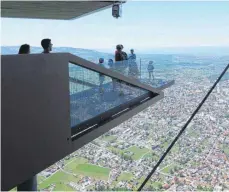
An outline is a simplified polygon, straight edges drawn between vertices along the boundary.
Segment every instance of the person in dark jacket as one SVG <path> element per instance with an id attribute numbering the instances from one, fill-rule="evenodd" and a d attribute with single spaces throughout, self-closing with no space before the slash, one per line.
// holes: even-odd
<path id="1" fill-rule="evenodd" d="M 122 47 L 121 45 L 117 45 L 116 47 L 115 58 L 115 70 L 120 73 L 123 73 L 125 69 L 124 66 L 123 60 L 124 60 L 122 52 Z M 119 80 L 118 79 L 116 84 L 115 82 L 115 87 L 117 83 L 118 84 L 120 85 L 120 95 L 123 95 L 124 94 L 122 90 L 122 82 Z"/>
<path id="2" fill-rule="evenodd" d="M 124 59 L 122 51 L 122 47 L 121 45 L 117 45 L 116 47 L 115 58 L 115 70 L 120 73 L 124 73 L 125 69 L 125 65 L 123 61 L 124 61 Z"/>
<path id="3" fill-rule="evenodd" d="M 122 61 L 124 60 L 122 54 L 122 49 L 121 45 L 117 45 L 116 47 L 115 58 L 115 62 Z"/>
<path id="4" fill-rule="evenodd" d="M 124 47 L 123 45 L 120 45 L 121 47 L 123 60 L 128 60 L 128 56 L 126 52 L 123 51 Z"/>

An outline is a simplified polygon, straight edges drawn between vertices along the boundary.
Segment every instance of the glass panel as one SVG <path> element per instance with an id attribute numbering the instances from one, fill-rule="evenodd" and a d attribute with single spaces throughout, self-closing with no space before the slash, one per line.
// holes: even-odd
<path id="1" fill-rule="evenodd" d="M 131 78 L 134 78 L 155 88 L 159 88 L 167 84 L 173 80 L 174 80 L 173 63 L 173 58 L 171 57 L 162 59 L 158 57 L 152 56 L 150 57 L 144 57 L 139 59 L 135 59 L 135 60 L 131 59 L 124 61 L 116 62 L 112 62 L 108 60 L 107 64 L 105 66 L 110 69 L 120 73 Z"/>
<path id="2" fill-rule="evenodd" d="M 229 88 L 229 71 L 227 71 L 217 86 L 208 98 L 200 110 L 189 125 L 183 135 L 179 139 L 162 163 L 143 189 L 143 191 L 155 191 L 161 189 L 165 190 L 188 191 L 198 191 L 228 190 L 229 172 Z M 217 71 L 217 76 L 215 73 L 214 80 L 219 76 L 218 67 L 214 67 Z M 209 79 L 213 78 L 210 74 Z"/>
<path id="3" fill-rule="evenodd" d="M 126 83 L 120 80 L 110 78 L 106 75 L 90 70 L 74 64 L 69 63 L 69 80 L 70 86 L 71 122 L 71 126 L 73 127 L 79 124 L 97 116 L 114 108 L 120 106 L 148 93 L 148 91 L 142 89 Z M 120 108 L 116 110 L 116 113 L 124 109 Z"/>

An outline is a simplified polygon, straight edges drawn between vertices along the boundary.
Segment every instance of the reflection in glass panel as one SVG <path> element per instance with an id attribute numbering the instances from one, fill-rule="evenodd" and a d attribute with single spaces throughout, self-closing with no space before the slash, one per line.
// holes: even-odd
<path id="1" fill-rule="evenodd" d="M 146 184 L 143 190 L 153 190 L 153 191 L 161 189 L 165 190 L 192 191 L 200 190 L 198 191 L 229 190 L 228 180 L 229 181 L 229 88 L 229 70 L 224 76 L 202 107 L 191 123 L 190 123 L 185 132 L 174 146 L 172 150 L 164 160 L 157 171 Z"/>
<path id="2" fill-rule="evenodd" d="M 108 61 L 107 65 L 105 65 L 105 67 L 129 77 L 138 80 L 151 86 L 154 88 L 159 88 L 167 84 L 173 80 L 174 80 L 174 76 L 173 68 L 172 64 L 170 60 L 159 60 L 156 58 L 151 58 L 153 57 L 149 58 L 143 58 L 133 60 L 131 59 L 125 61 L 115 62 Z"/>
<path id="3" fill-rule="evenodd" d="M 71 126 L 73 127 L 79 124 L 106 112 L 119 106 L 119 108 L 114 111 L 112 115 L 119 112 L 123 110 L 120 106 L 129 102 L 144 95 L 149 92 L 142 89 L 126 83 L 121 81 L 122 80 L 113 79 L 105 75 L 73 64 L 69 64 L 69 80 L 70 86 L 71 122 Z"/>

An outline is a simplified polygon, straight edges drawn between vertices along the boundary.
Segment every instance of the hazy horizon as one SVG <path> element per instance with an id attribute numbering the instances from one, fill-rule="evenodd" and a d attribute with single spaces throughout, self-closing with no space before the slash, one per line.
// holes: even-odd
<path id="1" fill-rule="evenodd" d="M 150 49 L 134 49 L 136 54 L 183 54 L 202 55 L 209 55 L 224 56 L 228 56 L 229 54 L 229 46 L 192 46 L 188 47 L 154 47 Z M 108 49 L 93 49 L 77 47 L 63 46 L 57 46 L 59 47 L 54 47 L 53 52 L 55 52 L 55 48 L 60 48 L 79 49 L 91 51 L 95 51 L 103 53 L 113 54 L 115 50 L 115 47 L 113 50 L 112 48 Z M 14 47 L 18 47 L 21 45 L 15 45 L 9 46 L 1 45 L 1 49 L 3 47 L 9 47 L 7 48 Z M 33 48 L 42 48 L 39 46 L 30 46 Z M 129 50 L 128 49 L 124 49 L 124 52 L 125 50 L 128 54 Z"/>
<path id="2" fill-rule="evenodd" d="M 108 50 L 112 53 L 117 44 L 123 44 L 126 51 L 132 48 L 139 52 L 154 49 L 181 47 L 212 46 L 229 46 L 229 8 L 226 2 L 161 2 L 149 1 L 145 2 L 129 1 L 123 5 L 123 13 L 122 18 L 116 19 L 112 17 L 110 8 L 78 19 L 65 21 L 59 20 L 23 19 L 19 19 L 1 18 L 2 26 L 1 30 L 2 32 L 2 45 L 7 46 L 19 45 L 27 43 L 33 46 L 40 46 L 41 39 L 46 38 L 51 38 L 54 47 L 76 47 L 85 49 Z"/>

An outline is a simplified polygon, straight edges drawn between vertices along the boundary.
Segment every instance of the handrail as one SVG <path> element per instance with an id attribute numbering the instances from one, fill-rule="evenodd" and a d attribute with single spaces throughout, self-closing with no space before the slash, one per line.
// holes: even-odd
<path id="1" fill-rule="evenodd" d="M 115 71 L 113 71 L 104 67 L 99 66 L 94 63 L 84 59 L 72 54 L 68 53 L 69 62 L 73 64 L 75 64 L 91 70 L 94 71 L 104 74 L 112 78 L 115 78 L 121 80 L 130 84 L 134 86 L 136 86 L 158 94 L 162 94 L 164 93 L 159 90 L 154 88 L 149 85 L 143 83 L 135 79 L 131 79 L 130 77 L 127 77 L 124 75 Z"/>

